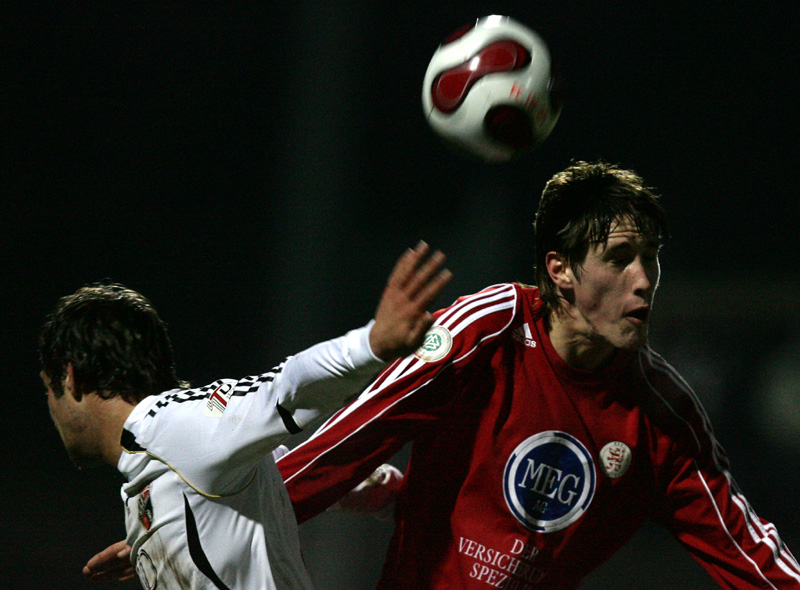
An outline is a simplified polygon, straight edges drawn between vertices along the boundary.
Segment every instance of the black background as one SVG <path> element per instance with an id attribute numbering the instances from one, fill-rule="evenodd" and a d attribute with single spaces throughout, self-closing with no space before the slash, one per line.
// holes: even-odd
<path id="1" fill-rule="evenodd" d="M 532 221 L 543 183 L 572 160 L 602 158 L 636 170 L 663 195 L 674 235 L 662 254 L 662 282 L 652 334 L 653 345 L 678 367 L 704 399 L 743 491 L 761 515 L 776 523 L 791 548 L 800 548 L 798 449 L 800 437 L 800 340 L 797 171 L 799 17 L 796 3 L 481 2 L 325 3 L 302 0 L 291 3 L 197 3 L 185 2 L 6 4 L 2 9 L 2 165 L 0 175 L 3 262 L 2 447 L 0 584 L 5 588 L 85 588 L 79 569 L 92 554 L 124 536 L 118 477 L 110 468 L 78 472 L 70 464 L 48 415 L 36 357 L 37 330 L 58 297 L 96 280 L 111 278 L 147 294 L 170 326 L 181 376 L 196 384 L 263 371 L 288 354 L 369 320 L 391 265 L 404 248 L 424 239 L 447 252 L 456 277 L 437 306 L 496 282 L 533 280 Z M 489 13 L 509 14 L 544 36 L 563 74 L 566 104 L 557 127 L 542 148 L 517 162 L 494 166 L 469 162 L 445 148 L 426 125 L 420 103 L 421 81 L 433 50 L 448 33 Z M 319 588 L 371 588 L 380 566 L 389 527 L 367 519 L 325 514 L 301 528 L 307 561 Z M 635 542 L 585 584 L 585 588 L 712 588 L 712 582 L 662 531 L 646 528 Z"/>

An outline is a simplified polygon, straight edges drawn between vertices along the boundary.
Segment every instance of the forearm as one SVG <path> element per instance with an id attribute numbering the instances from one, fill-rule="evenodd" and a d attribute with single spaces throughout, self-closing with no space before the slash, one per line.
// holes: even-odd
<path id="1" fill-rule="evenodd" d="M 316 345 L 288 359 L 274 385 L 277 405 L 290 414 L 295 424 L 301 429 L 321 416 L 327 415 L 342 406 L 346 400 L 362 391 L 386 364 L 374 355 L 369 344 L 369 337 L 374 321 L 365 326 L 349 332 L 343 336 Z"/>
<path id="2" fill-rule="evenodd" d="M 725 588 L 749 589 L 764 588 L 800 588 L 800 567 L 781 539 L 775 526 L 759 517 L 739 490 L 731 484 L 730 474 L 707 465 L 703 467 L 691 460 L 681 472 L 681 477 L 673 481 L 667 496 L 676 499 L 666 520 L 667 526 L 690 553 Z"/>
<path id="3" fill-rule="evenodd" d="M 439 420 L 450 411 L 450 397 L 432 383 L 436 374 L 435 365 L 416 361 L 409 357 L 386 369 L 358 399 L 340 411 L 318 429 L 314 436 L 277 461 L 299 523 L 326 509 L 347 494 L 372 474 L 381 464 L 385 463 L 409 441 L 415 439 L 421 432 L 435 427 Z"/>

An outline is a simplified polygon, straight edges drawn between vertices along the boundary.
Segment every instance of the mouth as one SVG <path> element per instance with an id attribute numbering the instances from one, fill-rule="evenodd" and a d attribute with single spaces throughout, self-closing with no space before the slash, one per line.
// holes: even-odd
<path id="1" fill-rule="evenodd" d="M 636 323 L 644 324 L 648 322 L 650 313 L 650 306 L 642 306 L 629 311 L 631 312 L 626 313 L 626 317 L 632 320 Z"/>

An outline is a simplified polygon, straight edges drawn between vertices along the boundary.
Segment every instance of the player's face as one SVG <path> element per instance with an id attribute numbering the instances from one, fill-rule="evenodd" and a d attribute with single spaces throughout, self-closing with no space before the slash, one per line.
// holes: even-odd
<path id="1" fill-rule="evenodd" d="M 95 424 L 83 405 L 73 397 L 70 392 L 66 391 L 58 398 L 51 387 L 50 381 L 46 374 L 42 373 L 41 377 L 47 391 L 48 407 L 54 423 L 60 435 L 71 460 L 78 466 L 88 466 L 100 463 L 99 454 L 94 450 L 93 439 L 97 433 Z"/>
<path id="2" fill-rule="evenodd" d="M 660 273 L 658 254 L 660 245 L 657 240 L 643 236 L 629 220 L 622 220 L 611 228 L 607 242 L 590 248 L 583 264 L 574 280 L 574 304 L 581 317 L 589 340 L 611 347 L 631 351 L 637 350 L 646 344 L 653 297 L 659 281 Z"/>

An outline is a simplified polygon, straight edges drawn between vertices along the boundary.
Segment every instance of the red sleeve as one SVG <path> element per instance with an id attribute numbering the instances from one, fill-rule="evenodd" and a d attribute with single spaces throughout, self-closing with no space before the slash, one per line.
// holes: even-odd
<path id="1" fill-rule="evenodd" d="M 705 412 L 694 394 L 674 371 L 670 376 L 683 391 L 685 425 L 689 434 L 683 439 L 676 442 L 668 468 L 669 474 L 666 480 L 665 500 L 657 520 L 672 532 L 677 539 L 723 588 L 741 590 L 768 589 L 800 589 L 800 567 L 781 539 L 775 526 L 757 515 L 736 485 L 729 470 L 727 456 L 715 437 Z"/>
<path id="2" fill-rule="evenodd" d="M 280 459 L 278 464 L 300 523 L 324 510 L 356 486 L 410 441 L 445 417 L 467 382 L 471 361 L 491 346 L 491 341 L 508 328 L 514 316 L 518 298 L 515 285 L 507 284 L 492 287 L 473 295 L 461 298 L 450 307 L 435 313 L 436 320 L 423 345 L 414 355 L 397 361 L 385 369 L 357 400 L 334 415 L 307 441 Z"/>

